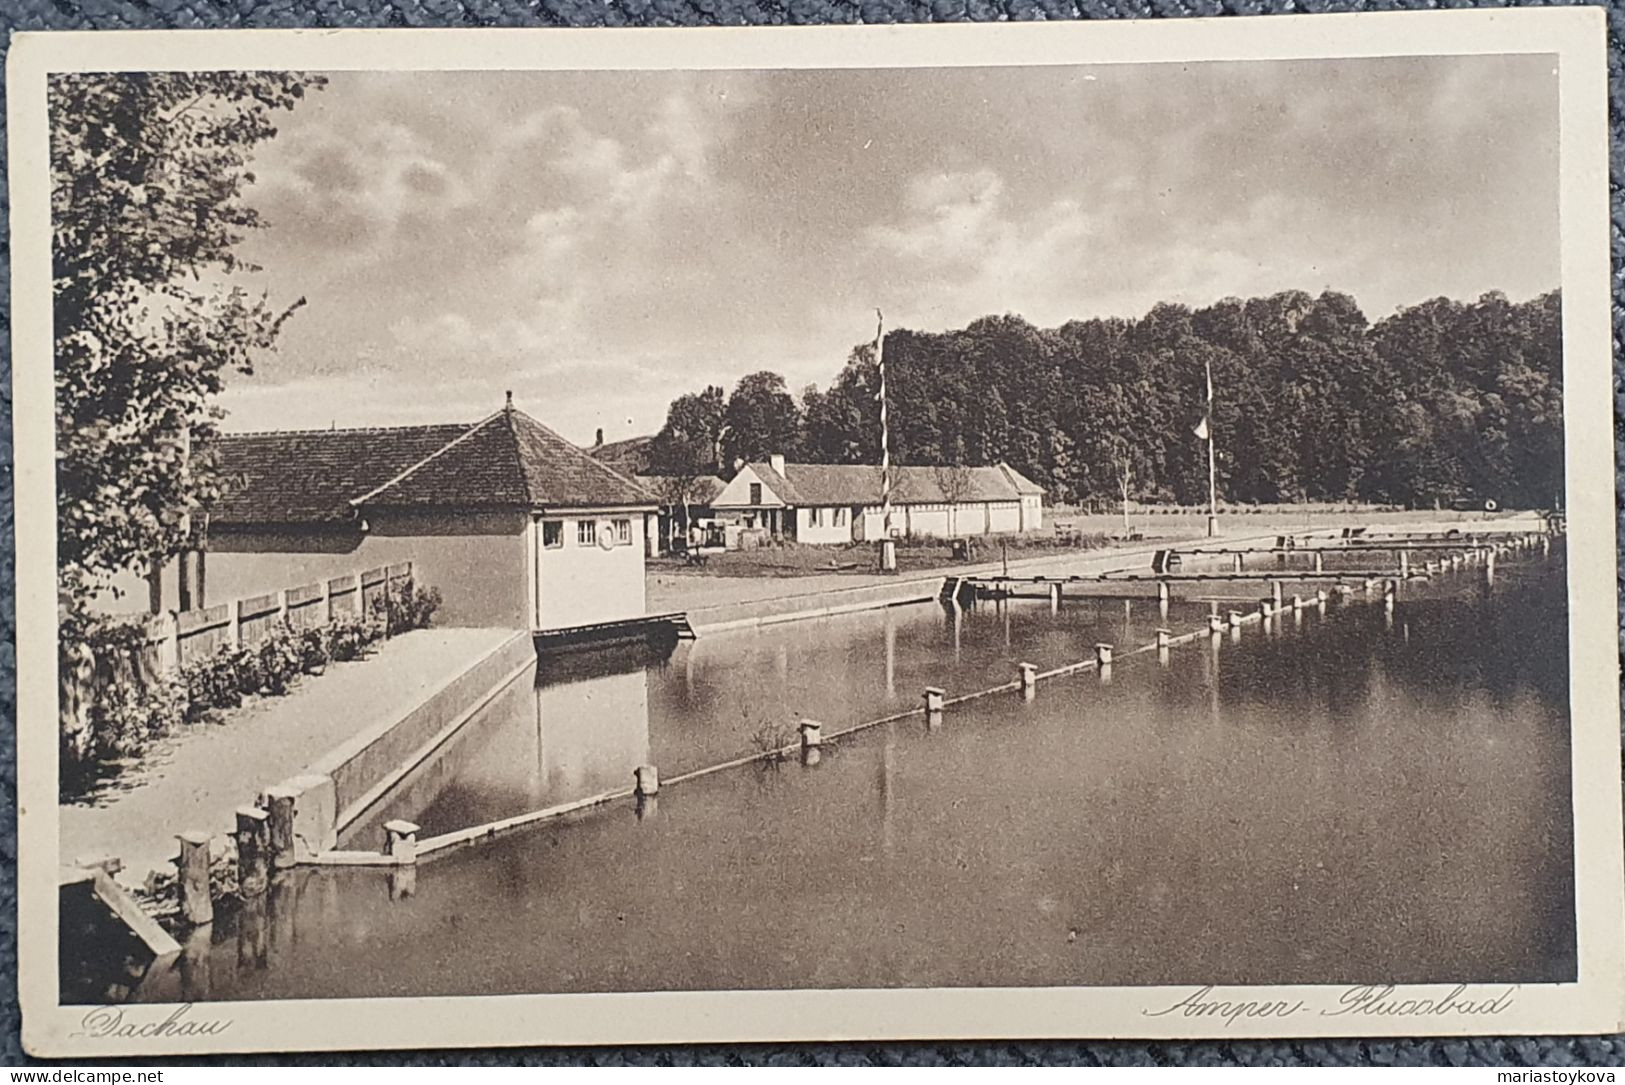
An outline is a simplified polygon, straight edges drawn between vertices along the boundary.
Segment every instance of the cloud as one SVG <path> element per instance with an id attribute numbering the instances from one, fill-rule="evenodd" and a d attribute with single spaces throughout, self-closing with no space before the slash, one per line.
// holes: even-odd
<path id="1" fill-rule="evenodd" d="M 244 247 L 276 298 L 307 297 L 277 352 L 226 395 L 246 416 L 344 408 L 342 423 L 485 414 L 507 388 L 535 393 L 544 417 L 587 439 L 596 425 L 657 427 L 673 394 L 770 367 L 794 387 L 831 381 L 881 305 L 891 327 L 952 328 L 989 313 L 1017 312 L 1042 325 L 1095 315 L 1137 316 L 1161 299 L 1201 305 L 1225 295 L 1331 287 L 1352 292 L 1372 315 L 1439 293 L 1467 296 L 1495 287 L 1523 297 L 1557 284 L 1556 91 L 1549 59 L 1525 56 L 1030 68 L 727 72 L 546 72 L 334 73 L 328 88 L 279 121 L 280 134 L 259 150 L 250 198 L 271 224 Z"/>

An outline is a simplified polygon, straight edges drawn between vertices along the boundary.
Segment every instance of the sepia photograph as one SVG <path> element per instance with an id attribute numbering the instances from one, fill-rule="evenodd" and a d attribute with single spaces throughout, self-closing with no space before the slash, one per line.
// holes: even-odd
<path id="1" fill-rule="evenodd" d="M 819 1037 L 1349 1035 L 1619 1030 L 1625 1015 L 1602 28 L 1595 11 L 1201 20 L 1163 33 L 1091 27 L 735 32 L 551 32 L 23 36 L 11 63 L 22 751 L 25 1039 L 38 1054 Z"/>

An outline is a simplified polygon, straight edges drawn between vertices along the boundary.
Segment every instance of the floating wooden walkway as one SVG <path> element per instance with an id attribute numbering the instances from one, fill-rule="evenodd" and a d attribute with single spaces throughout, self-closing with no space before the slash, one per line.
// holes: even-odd
<path id="1" fill-rule="evenodd" d="M 697 639 L 685 613 L 670 613 L 534 631 L 533 636 L 538 653 L 556 652 L 642 642 L 690 640 Z"/>

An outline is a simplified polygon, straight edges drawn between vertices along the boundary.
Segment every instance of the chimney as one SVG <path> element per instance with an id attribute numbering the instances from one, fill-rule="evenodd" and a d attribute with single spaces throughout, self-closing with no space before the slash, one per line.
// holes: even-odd
<path id="1" fill-rule="evenodd" d="M 783 454 L 776 453 L 769 456 L 769 463 L 773 471 L 782 477 L 786 477 L 786 462 Z"/>
<path id="2" fill-rule="evenodd" d="M 505 392 L 505 404 L 504 411 L 511 413 L 513 410 L 513 395 L 511 389 Z"/>
<path id="3" fill-rule="evenodd" d="M 604 429 L 600 427 L 596 429 L 594 445 L 594 449 L 601 448 L 604 444 Z"/>

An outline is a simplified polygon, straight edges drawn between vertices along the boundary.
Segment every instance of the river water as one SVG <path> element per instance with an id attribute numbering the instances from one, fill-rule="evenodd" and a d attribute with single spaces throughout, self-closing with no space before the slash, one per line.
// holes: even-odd
<path id="1" fill-rule="evenodd" d="M 953 706 L 934 731 L 918 715 L 827 744 L 819 764 L 751 764 L 667 788 L 641 816 L 631 799 L 424 860 L 415 870 L 304 868 L 286 873 L 265 899 L 198 932 L 177 966 L 146 981 L 132 997 L 156 1000 L 304 998 L 721 988 L 1555 981 L 1575 978 L 1564 576 L 1559 554 L 1548 561 L 1503 565 L 1493 592 L 1476 569 L 1405 589 L 1390 622 L 1379 602 L 1352 600 L 1171 650 L 1118 659 L 1107 682 L 1091 671 L 1042 682 L 1033 701 L 1008 692 Z M 550 663 L 510 688 L 351 834 L 366 847 L 383 819 L 407 816 L 429 836 L 630 784 L 632 766 L 652 762 L 665 778 L 793 738 L 797 719 L 819 718 L 829 731 L 917 706 L 928 684 L 962 694 L 1010 681 L 1023 660 L 1045 669 L 1089 657 L 1100 640 L 1125 649 L 1152 641 L 1156 627 L 1202 629 L 1215 602 L 1177 602 L 1165 618 L 1152 599 L 1068 598 L 1056 612 L 1042 599 L 981 604 L 958 616 L 934 603 L 708 636 L 661 660 L 600 653 Z"/>

